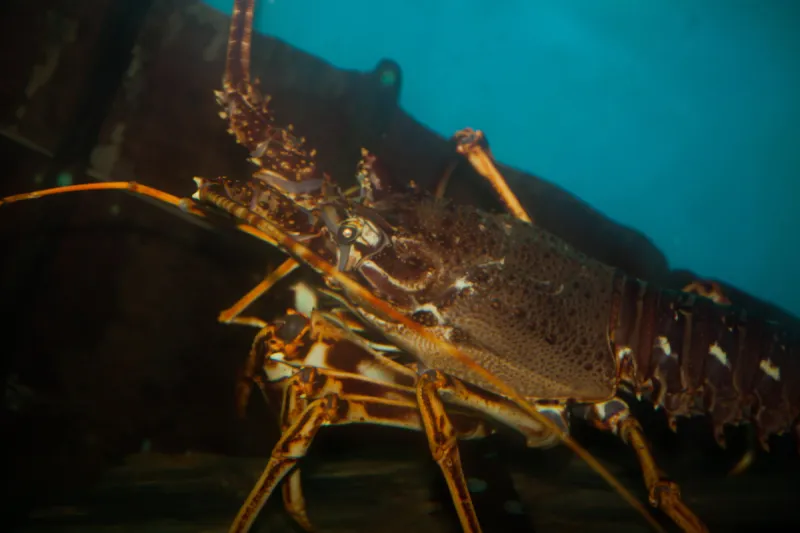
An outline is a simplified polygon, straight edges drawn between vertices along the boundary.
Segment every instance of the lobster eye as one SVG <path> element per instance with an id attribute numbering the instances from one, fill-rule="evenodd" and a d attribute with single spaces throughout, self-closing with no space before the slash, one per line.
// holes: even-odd
<path id="1" fill-rule="evenodd" d="M 280 320 L 276 321 L 276 329 L 275 334 L 277 338 L 286 343 L 294 342 L 298 336 L 302 333 L 308 322 L 306 318 L 300 315 L 287 315 Z"/>
<path id="2" fill-rule="evenodd" d="M 340 226 L 337 232 L 337 240 L 338 244 L 343 245 L 349 245 L 354 243 L 358 238 L 360 234 L 359 229 L 355 226 L 351 224 L 345 224 Z"/>

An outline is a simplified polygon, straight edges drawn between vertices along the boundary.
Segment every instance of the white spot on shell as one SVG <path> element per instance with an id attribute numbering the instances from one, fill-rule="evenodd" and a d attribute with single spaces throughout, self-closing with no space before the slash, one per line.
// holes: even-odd
<path id="1" fill-rule="evenodd" d="M 617 351 L 617 357 L 619 361 L 621 361 L 627 357 L 632 354 L 632 350 L 630 347 L 626 346 L 620 346 Z"/>
<path id="2" fill-rule="evenodd" d="M 457 279 L 456 280 L 453 285 L 455 289 L 461 290 L 468 289 L 473 287 L 473 283 L 472 283 L 462 276 Z"/>
<path id="3" fill-rule="evenodd" d="M 440 313 L 437 307 L 431 303 L 426 303 L 419 306 L 414 309 L 414 312 L 429 312 L 434 315 L 438 322 L 442 324 L 446 322 Z"/>
<path id="4" fill-rule="evenodd" d="M 656 340 L 656 344 L 668 358 L 673 356 L 671 349 L 671 346 L 668 340 L 665 336 L 659 336 Z"/>
<path id="5" fill-rule="evenodd" d="M 367 341 L 366 345 L 371 349 L 381 353 L 400 353 L 403 351 L 396 346 L 391 344 L 387 344 L 372 342 Z"/>
<path id="6" fill-rule="evenodd" d="M 289 378 L 297 372 L 296 368 L 284 362 L 285 354 L 279 352 L 269 357 L 272 364 L 268 364 L 264 365 L 263 369 L 267 376 L 269 382 L 275 382 Z"/>
<path id="7" fill-rule="evenodd" d="M 314 344 L 309 351 L 304 361 L 305 366 L 310 366 L 318 368 L 327 368 L 327 355 L 329 346 L 323 343 L 314 343 Z"/>
<path id="8" fill-rule="evenodd" d="M 770 359 L 766 359 L 761 361 L 759 365 L 760 369 L 767 375 L 776 381 L 780 381 L 780 370 Z"/>
<path id="9" fill-rule="evenodd" d="M 312 311 L 317 308 L 318 304 L 316 293 L 306 284 L 300 281 L 291 287 L 294 293 L 294 308 L 301 314 L 307 317 L 310 316 Z"/>
<path id="10" fill-rule="evenodd" d="M 606 405 L 605 403 L 594 404 L 594 408 L 599 419 L 601 420 L 605 420 L 607 416 Z"/>
<path id="11" fill-rule="evenodd" d="M 198 177 L 194 177 L 193 180 L 197 186 L 197 190 L 192 194 L 192 198 L 196 200 L 200 200 L 200 190 L 204 183 L 203 179 Z"/>
<path id="12" fill-rule="evenodd" d="M 730 368 L 730 364 L 726 353 L 721 348 L 717 342 L 714 342 L 709 348 L 709 354 L 719 361 L 724 367 Z"/>
<path id="13" fill-rule="evenodd" d="M 376 364 L 374 360 L 373 360 L 360 363 L 357 368 L 358 374 L 368 379 L 383 382 L 393 382 L 393 375 L 385 369 Z"/>
<path id="14" fill-rule="evenodd" d="M 265 141 L 258 144 L 254 150 L 250 154 L 252 158 L 259 158 L 263 156 L 267 149 L 269 145 L 269 141 Z"/>

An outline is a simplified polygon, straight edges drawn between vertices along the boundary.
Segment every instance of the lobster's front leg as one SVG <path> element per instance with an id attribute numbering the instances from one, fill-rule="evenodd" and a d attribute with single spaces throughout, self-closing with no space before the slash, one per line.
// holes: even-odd
<path id="1" fill-rule="evenodd" d="M 689 508 L 682 500 L 679 487 L 676 483 L 667 479 L 657 465 L 648 442 L 638 421 L 632 416 L 626 403 L 617 397 L 606 402 L 592 405 L 586 416 L 598 428 L 615 434 L 632 447 L 640 464 L 651 504 L 664 512 L 684 531 L 694 533 L 703 533 L 708 531 L 707 527 Z"/>
<path id="2" fill-rule="evenodd" d="M 372 381 L 368 379 L 327 369 L 307 366 L 289 378 L 285 391 L 282 414 L 282 436 L 273 449 L 268 464 L 237 515 L 230 529 L 230 533 L 244 533 L 249 530 L 261 509 L 275 489 L 307 453 L 314 438 L 323 426 L 354 424 L 373 424 L 415 430 L 420 430 L 422 426 L 413 393 L 406 388 Z M 480 419 L 461 415 L 456 418 L 458 438 L 481 438 L 490 432 Z M 290 495 L 291 513 L 305 529 L 311 526 L 305 511 L 301 494 L 299 478 L 295 478 L 294 493 Z M 380 389 L 378 394 L 385 394 L 398 399 L 392 399 L 355 393 L 356 388 L 369 389 Z"/>
<path id="3" fill-rule="evenodd" d="M 464 474 L 458 448 L 458 437 L 441 400 L 438 395 L 438 389 L 446 383 L 445 375 L 435 371 L 429 371 L 422 374 L 417 385 L 417 399 L 424 428 L 433 458 L 439 466 L 446 481 L 464 533 L 480 533 L 481 529 Z"/>
<path id="4" fill-rule="evenodd" d="M 504 398 L 471 386 L 438 370 L 426 370 L 420 376 L 417 383 L 417 400 L 432 455 L 440 467 L 448 483 L 453 501 L 465 532 L 479 532 L 480 528 L 462 471 L 456 436 L 444 405 L 460 407 L 481 417 L 493 420 L 509 426 L 520 432 L 526 439 L 527 445 L 533 447 L 546 447 L 556 444 L 560 438 L 521 410 L 513 403 Z M 536 408 L 565 431 L 567 427 L 563 408 L 548 406 Z"/>
<path id="5" fill-rule="evenodd" d="M 275 488 L 294 467 L 299 460 L 306 455 L 311 442 L 322 425 L 336 423 L 341 404 L 338 395 L 331 394 L 313 401 L 303 413 L 302 417 L 295 421 L 283 435 L 272 451 L 271 457 L 267 466 L 241 508 L 229 530 L 230 533 L 243 533 L 248 532 L 259 512 Z"/>
<path id="6" fill-rule="evenodd" d="M 312 525 L 307 515 L 301 486 L 299 462 L 306 454 L 320 427 L 355 423 L 387 426 L 418 431 L 423 430 L 415 394 L 416 374 L 411 370 L 375 352 L 363 338 L 340 327 L 327 314 L 315 311 L 310 318 L 296 312 L 290 312 L 282 319 L 268 325 L 255 337 L 245 372 L 259 387 L 269 403 L 277 402 L 280 406 L 280 424 L 282 437 L 273 449 L 269 463 L 235 519 L 230 532 L 248 531 L 259 511 L 272 493 L 284 479 L 283 490 L 284 503 L 288 512 L 305 530 L 312 531 Z M 451 417 L 457 438 L 483 438 L 492 431 L 483 420 L 456 408 Z M 263 377 L 254 370 L 260 365 L 263 371 Z"/>
<path id="7" fill-rule="evenodd" d="M 295 521 L 299 525 L 306 531 L 311 532 L 315 530 L 307 513 L 306 501 L 302 490 L 301 473 L 301 469 L 297 468 L 292 470 L 282 487 L 282 491 L 284 507 L 287 512 Z"/>

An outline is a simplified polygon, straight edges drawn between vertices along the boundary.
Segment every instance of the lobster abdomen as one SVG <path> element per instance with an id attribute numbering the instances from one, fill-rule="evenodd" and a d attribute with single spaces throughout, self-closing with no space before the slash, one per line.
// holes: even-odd
<path id="1" fill-rule="evenodd" d="M 620 360 L 622 381 L 637 393 L 652 392 L 652 402 L 665 410 L 674 428 L 675 417 L 705 414 L 711 418 L 716 441 L 724 446 L 724 425 L 749 422 L 755 425 L 761 445 L 768 450 L 768 437 L 793 429 L 800 442 L 800 334 L 780 324 L 749 316 L 744 309 L 715 303 L 710 299 L 686 292 L 661 289 L 618 272 L 614 284 L 614 302 L 610 325 L 610 340 Z"/>

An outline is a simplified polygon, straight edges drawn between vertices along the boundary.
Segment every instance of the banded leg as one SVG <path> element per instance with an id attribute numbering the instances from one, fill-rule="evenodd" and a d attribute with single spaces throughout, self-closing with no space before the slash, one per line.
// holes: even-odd
<path id="1" fill-rule="evenodd" d="M 311 402 L 333 393 L 348 407 L 347 413 L 334 420 L 325 420 L 321 425 L 338 425 L 350 423 L 378 424 L 422 431 L 414 387 L 417 377 L 412 370 L 374 351 L 367 340 L 343 328 L 336 318 L 319 311 L 313 311 L 310 318 L 291 310 L 286 316 L 272 323 L 258 333 L 252 345 L 245 374 L 250 374 L 270 404 L 280 404 L 280 422 L 282 435 L 302 434 L 308 446 L 318 427 L 299 428 L 298 424 L 307 417 Z M 283 469 L 280 462 L 271 461 L 272 474 L 262 476 L 262 480 L 272 480 L 276 476 L 288 476 L 282 487 L 284 504 L 289 514 L 305 529 L 310 531 L 312 526 L 305 510 L 299 467 Z M 455 418 L 458 438 L 481 438 L 490 432 L 485 423 L 456 409 Z M 240 523 L 261 506 L 255 500 L 267 498 L 281 480 L 276 478 L 270 486 L 264 487 L 248 501 L 253 511 L 240 513 Z M 254 371 L 260 364 L 265 377 Z"/>
<path id="2" fill-rule="evenodd" d="M 464 533 L 480 533 L 481 529 L 469 491 L 462 467 L 457 442 L 458 438 L 446 412 L 444 405 L 437 393 L 438 382 L 436 373 L 426 373 L 420 377 L 417 388 L 417 398 L 426 436 L 428 440 L 432 456 L 440 468 L 449 488 Z"/>
<path id="3" fill-rule="evenodd" d="M 266 322 L 256 317 L 243 317 L 239 315 L 256 300 L 262 296 L 267 292 L 278 282 L 293 272 L 299 267 L 299 263 L 292 258 L 288 258 L 276 269 L 266 276 L 264 280 L 242 297 L 230 307 L 219 313 L 218 321 L 227 324 L 237 324 L 263 328 L 267 326 Z"/>
<path id="4" fill-rule="evenodd" d="M 244 418 L 251 394 L 253 383 L 258 386 L 268 405 L 271 403 L 269 385 L 260 372 L 268 359 L 270 353 L 284 351 L 291 352 L 299 347 L 293 341 L 306 335 L 310 326 L 308 322 L 297 321 L 296 330 L 292 332 L 293 336 L 285 340 L 281 339 L 280 330 L 289 318 L 295 316 L 291 311 L 284 319 L 271 324 L 266 324 L 258 333 L 252 343 L 249 353 L 237 382 L 235 390 L 236 409 L 239 417 Z M 279 377 L 271 380 L 273 381 L 280 379 Z M 267 354 L 263 353 L 266 348 Z M 267 379 L 271 379 L 268 374 Z"/>
<path id="5" fill-rule="evenodd" d="M 239 512 L 229 530 L 232 533 L 243 533 L 248 531 L 266 501 L 271 493 L 284 477 L 307 452 L 309 446 L 320 427 L 324 424 L 337 423 L 340 406 L 339 396 L 333 394 L 313 401 L 304 412 L 302 417 L 297 420 L 283 435 L 274 448 L 267 466 Z"/>
<path id="6" fill-rule="evenodd" d="M 501 397 L 466 384 L 437 370 L 427 370 L 420 375 L 417 385 L 417 398 L 425 431 L 432 454 L 447 481 L 464 532 L 477 532 L 481 530 L 463 473 L 457 443 L 457 438 L 445 409 L 445 404 L 451 409 L 455 406 L 508 425 L 524 435 L 529 447 L 548 447 L 558 443 L 559 439 L 511 402 Z M 541 407 L 540 412 L 553 419 L 555 423 L 566 430 L 567 426 L 563 411 L 549 407 Z"/>
<path id="7" fill-rule="evenodd" d="M 319 429 L 324 426 L 355 424 L 376 424 L 420 431 L 422 427 L 413 388 L 375 382 L 357 375 L 312 367 L 305 367 L 288 379 L 285 391 L 282 417 L 285 429 L 280 439 L 273 449 L 267 466 L 236 517 L 229 532 L 243 533 L 249 530 L 257 515 L 273 491 L 306 454 Z M 480 419 L 462 414 L 456 414 L 454 420 L 455 431 L 459 438 L 483 438 L 490 431 Z M 302 501 L 293 500 L 293 516 L 297 516 L 297 506 L 302 506 Z M 375 386 L 392 399 L 378 397 Z M 364 392 L 371 391 L 373 395 L 357 394 L 360 388 Z M 301 514 L 306 516 L 303 508 Z"/>
<path id="8" fill-rule="evenodd" d="M 364 340 L 326 320 L 324 314 L 315 311 L 310 320 L 301 315 L 288 316 L 283 326 L 271 328 L 258 345 L 269 349 L 263 366 L 271 387 L 283 388 L 283 383 L 295 383 L 298 377 L 312 371 L 319 379 L 303 378 L 315 388 L 293 396 L 284 396 L 282 420 L 300 420 L 308 419 L 307 410 L 301 410 L 302 401 L 313 401 L 330 392 L 347 401 L 346 415 L 351 417 L 353 407 L 363 413 L 348 420 L 327 421 L 324 425 L 338 425 L 348 423 L 369 423 L 425 431 L 435 455 L 438 449 L 437 442 L 452 442 L 452 430 L 443 422 L 443 431 L 438 431 L 435 416 L 443 413 L 443 406 L 438 403 L 438 411 L 434 411 L 437 399 L 447 404 L 447 419 L 454 427 L 458 438 L 481 438 L 489 433 L 483 419 L 492 419 L 515 429 L 525 436 L 529 446 L 550 446 L 564 439 L 558 430 L 566 430 L 563 405 L 536 406 L 536 412 L 548 418 L 546 425 L 513 401 L 480 388 L 449 377 L 440 372 L 428 371 L 425 380 L 431 379 L 432 386 L 418 386 L 419 378 L 413 371 L 370 349 Z M 264 490 L 264 480 L 273 480 L 274 474 L 266 472 L 245 508 L 260 507 L 279 481 Z M 457 505 L 468 499 L 458 496 L 467 493 L 462 474 L 456 471 L 447 479 Z M 609 476 L 603 476 L 615 489 L 625 495 L 624 489 Z M 582 456 L 597 471 L 603 471 L 587 453 Z M 287 429 L 287 434 L 299 432 L 297 422 Z M 271 460 L 271 468 L 274 472 L 282 463 Z M 289 344 L 286 351 L 275 351 L 283 343 Z M 420 420 L 420 411 L 426 412 L 427 423 Z M 282 477 L 292 468 L 278 472 Z M 372 413 L 364 400 L 372 403 Z M 643 514 L 660 530 L 649 515 Z M 460 515 L 468 517 L 461 506 Z M 313 434 L 305 437 L 307 445 Z M 445 467 L 455 466 L 445 460 Z M 314 434 L 320 428 L 310 427 Z M 349 369 L 345 373 L 335 369 Z M 406 412 L 398 417 L 398 410 Z M 445 449 L 445 455 L 454 456 Z"/>
<path id="9" fill-rule="evenodd" d="M 295 521 L 299 526 L 310 533 L 315 530 L 307 514 L 305 497 L 302 490 L 301 477 L 301 471 L 299 467 L 291 471 L 288 478 L 284 483 L 282 487 L 282 492 L 284 507 L 287 512 Z"/>
<path id="10" fill-rule="evenodd" d="M 268 406 L 272 404 L 269 386 L 276 384 L 267 382 L 261 374 L 255 371 L 259 363 L 259 357 L 264 356 L 259 351 L 259 347 L 266 342 L 267 337 L 275 334 L 274 328 L 268 325 L 255 337 L 242 375 L 239 379 L 236 390 L 237 412 L 243 419 L 250 395 L 252 383 L 257 386 Z M 282 494 L 285 508 L 288 514 L 305 530 L 310 532 L 314 530 L 306 511 L 306 504 L 302 489 L 300 468 L 295 468 L 289 473 L 289 477 L 282 486 Z M 308 323 L 296 336 L 302 337 L 308 329 Z M 272 344 L 273 349 L 285 349 L 284 346 Z"/>
<path id="11" fill-rule="evenodd" d="M 442 426 L 441 419 L 444 415 L 440 407 L 435 406 L 438 398 L 448 406 L 448 410 L 460 408 L 475 415 L 502 423 L 518 431 L 524 436 L 529 447 L 551 447 L 562 441 L 562 437 L 556 434 L 550 426 L 542 423 L 510 400 L 456 379 L 437 370 L 427 370 L 420 376 L 417 388 L 420 405 L 431 447 L 447 454 L 447 435 L 436 435 L 436 426 Z M 537 412 L 547 418 L 552 425 L 566 434 L 568 430 L 565 404 L 534 404 Z M 598 472 L 603 470 L 594 458 L 584 452 L 580 457 Z M 642 507 L 633 506 L 644 515 L 657 531 L 664 531 Z M 625 489 L 612 477 L 605 478 L 617 492 L 625 494 Z M 469 508 L 465 507 L 459 511 L 469 518 Z M 456 492 L 454 499 L 459 497 Z"/>
<path id="12" fill-rule="evenodd" d="M 474 168 L 492 185 L 511 214 L 517 218 L 526 222 L 532 223 L 532 219 L 527 213 L 516 196 L 510 188 L 504 178 L 495 165 L 482 131 L 466 128 L 457 132 L 454 136 L 457 143 L 458 152 L 465 155 Z M 450 175 L 448 172 L 437 190 L 437 195 L 443 194 Z"/>
<path id="13" fill-rule="evenodd" d="M 591 411 L 587 416 L 598 428 L 615 434 L 632 447 L 640 464 L 651 505 L 658 508 L 666 514 L 685 532 L 700 533 L 708 531 L 707 527 L 689 508 L 682 500 L 679 487 L 676 483 L 666 478 L 653 457 L 648 442 L 638 421 L 631 416 L 627 404 L 620 399 L 616 398 L 609 401 L 591 406 Z"/>

